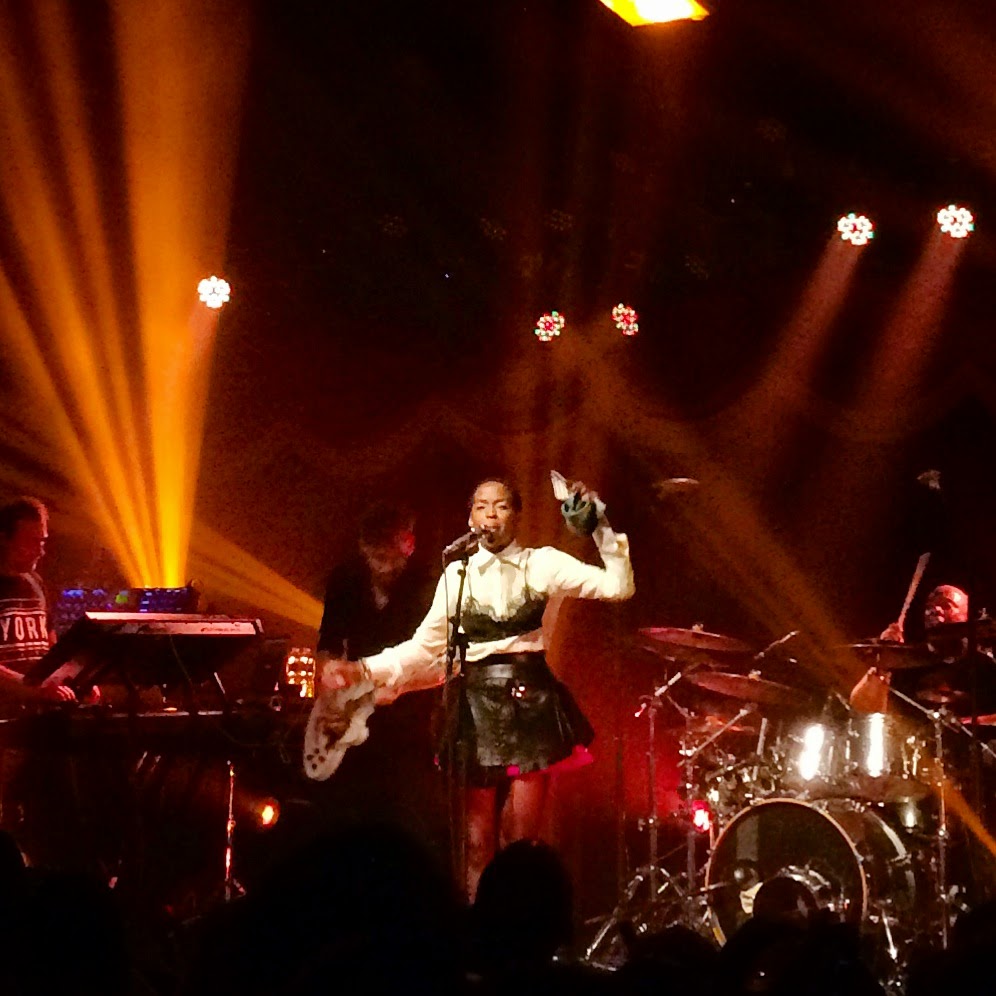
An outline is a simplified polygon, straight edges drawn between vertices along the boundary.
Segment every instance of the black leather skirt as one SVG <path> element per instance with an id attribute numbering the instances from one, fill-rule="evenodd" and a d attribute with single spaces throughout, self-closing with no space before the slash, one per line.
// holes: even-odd
<path id="1" fill-rule="evenodd" d="M 588 747 L 595 734 L 567 687 L 553 676 L 542 653 L 500 654 L 467 664 L 465 672 L 454 679 L 444 697 L 442 735 L 438 755 L 444 768 L 452 761 L 465 771 L 468 784 L 480 786 L 494 785 L 517 776 L 544 770 L 572 756 L 577 748 Z"/>

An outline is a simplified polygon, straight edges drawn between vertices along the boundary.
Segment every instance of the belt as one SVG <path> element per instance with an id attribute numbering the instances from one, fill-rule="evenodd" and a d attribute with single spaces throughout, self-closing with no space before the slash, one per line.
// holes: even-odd
<path id="1" fill-rule="evenodd" d="M 466 669 L 468 676 L 472 681 L 474 677 L 487 678 L 509 679 L 522 676 L 524 670 L 534 672 L 549 673 L 544 653 L 536 652 L 494 654 L 480 660 L 468 663 Z"/>

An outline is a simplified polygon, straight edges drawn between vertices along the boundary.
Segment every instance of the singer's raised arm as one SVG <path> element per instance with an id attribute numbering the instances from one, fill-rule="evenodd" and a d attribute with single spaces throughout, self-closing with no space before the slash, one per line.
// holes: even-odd
<path id="1" fill-rule="evenodd" d="M 604 518 L 591 534 L 603 563 L 602 567 L 589 564 L 555 548 L 546 547 L 536 551 L 538 563 L 543 572 L 542 590 L 549 596 L 558 595 L 586 599 L 621 601 L 631 597 L 636 592 L 627 536 L 613 531 Z"/>

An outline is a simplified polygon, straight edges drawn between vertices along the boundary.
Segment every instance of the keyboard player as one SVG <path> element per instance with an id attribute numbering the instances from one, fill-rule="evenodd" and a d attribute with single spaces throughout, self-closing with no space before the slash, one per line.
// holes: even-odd
<path id="1" fill-rule="evenodd" d="M 48 535 L 48 516 L 46 506 L 35 498 L 21 497 L 0 507 L 0 713 L 10 718 L 30 705 L 55 706 L 76 701 L 74 691 L 54 677 L 33 688 L 23 683 L 24 672 L 45 654 L 55 637 L 49 629 L 46 593 L 36 568 L 43 555 Z M 81 867 L 79 834 L 70 829 L 80 824 L 72 800 L 75 780 L 69 759 L 45 755 L 35 755 L 16 749 L 1 749 L 0 754 L 0 827 L 10 833 L 33 863 Z"/>
<path id="2" fill-rule="evenodd" d="M 48 515 L 45 505 L 35 498 L 22 497 L 0 507 L 0 702 L 4 707 L 23 702 L 73 702 L 76 697 L 72 689 L 52 679 L 32 688 L 23 684 L 23 675 L 30 665 L 42 657 L 54 641 L 54 634 L 49 630 L 47 601 L 44 587 L 36 569 L 44 553 L 48 534 Z"/>

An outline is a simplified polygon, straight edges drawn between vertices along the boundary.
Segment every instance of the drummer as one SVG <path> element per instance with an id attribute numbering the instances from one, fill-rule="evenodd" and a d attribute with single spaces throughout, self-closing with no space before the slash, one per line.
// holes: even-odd
<path id="1" fill-rule="evenodd" d="M 930 635 L 937 633 L 938 627 L 953 623 L 964 623 L 968 622 L 969 602 L 967 592 L 953 585 L 941 585 L 930 591 L 924 609 L 924 624 L 928 645 L 932 643 Z M 855 685 L 850 694 L 850 704 L 857 711 L 870 713 L 882 713 L 887 711 L 891 673 L 872 666 Z M 905 636 L 902 623 L 897 621 L 889 625 L 880 635 L 879 640 L 886 643 L 905 643 Z"/>

